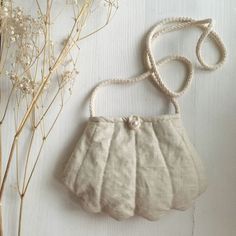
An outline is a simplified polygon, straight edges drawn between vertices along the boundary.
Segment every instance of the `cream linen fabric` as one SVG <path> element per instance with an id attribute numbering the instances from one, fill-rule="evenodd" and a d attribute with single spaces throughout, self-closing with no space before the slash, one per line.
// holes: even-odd
<path id="1" fill-rule="evenodd" d="M 84 132 L 75 149 L 66 167 L 64 177 L 64 182 L 74 194 L 76 194 L 81 205 L 87 211 L 96 213 L 101 212 L 105 212 L 115 219 L 120 220 L 130 217 L 136 214 L 151 220 L 156 220 L 171 209 L 185 210 L 191 205 L 192 201 L 206 189 L 206 179 L 202 163 L 190 142 L 181 123 L 179 114 L 167 115 L 149 119 L 139 118 L 140 122 L 140 126 L 134 130 L 130 127 L 128 119 L 116 118 L 111 119 L 102 117 L 91 117 Z"/>

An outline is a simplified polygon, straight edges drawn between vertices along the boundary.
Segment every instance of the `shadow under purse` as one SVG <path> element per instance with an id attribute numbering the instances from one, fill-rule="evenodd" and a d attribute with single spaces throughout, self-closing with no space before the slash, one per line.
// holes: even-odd
<path id="1" fill-rule="evenodd" d="M 201 29 L 202 33 L 197 43 L 196 50 L 197 57 L 200 63 L 205 69 L 212 70 L 216 69 L 224 63 L 226 55 L 225 47 L 217 34 L 212 29 L 212 19 L 206 19 L 197 21 L 190 18 L 181 18 L 165 19 L 151 29 L 147 36 L 145 56 L 148 71 L 138 77 L 127 79 L 115 79 L 103 81 L 96 86 L 92 93 L 90 101 L 90 117 L 86 127 L 67 164 L 63 177 L 63 183 L 77 196 L 81 206 L 87 211 L 96 213 L 103 212 L 118 220 L 128 218 L 136 214 L 150 220 L 155 220 L 172 209 L 184 210 L 191 206 L 192 202 L 206 189 L 207 183 L 203 164 L 188 137 L 181 121 L 180 110 L 176 99 L 183 94 L 190 85 L 193 75 L 193 65 L 187 58 L 180 56 L 169 56 L 156 63 L 151 48 L 152 40 L 163 34 L 189 27 L 195 26 Z M 144 80 L 149 77 L 174 105 L 175 113 L 149 118 L 134 116 L 118 118 L 96 117 L 94 109 L 94 101 L 97 91 L 103 86 L 114 84 L 127 84 L 134 83 Z M 172 91 L 164 84 L 158 70 L 159 65 L 175 60 L 182 62 L 189 71 L 183 87 L 180 91 Z M 221 54 L 220 60 L 214 65 L 206 64 L 201 55 L 202 44 L 208 36 L 215 43 Z"/>

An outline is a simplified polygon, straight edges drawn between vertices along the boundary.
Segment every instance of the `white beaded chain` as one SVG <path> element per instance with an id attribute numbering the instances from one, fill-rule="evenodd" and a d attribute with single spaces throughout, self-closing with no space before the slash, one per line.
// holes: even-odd
<path id="1" fill-rule="evenodd" d="M 225 61 L 226 55 L 226 50 L 224 45 L 222 41 L 218 35 L 212 30 L 212 19 L 195 20 L 191 18 L 181 17 L 176 18 L 169 18 L 162 21 L 152 28 L 147 35 L 146 40 L 146 47 L 144 55 L 145 63 L 147 67 L 148 71 L 136 77 L 125 79 L 111 79 L 105 80 L 99 83 L 94 89 L 91 95 L 89 107 L 90 107 L 90 115 L 91 117 L 95 116 L 94 103 L 95 98 L 97 93 L 97 90 L 101 87 L 112 84 L 129 84 L 138 82 L 143 80 L 151 76 L 151 77 L 157 86 L 169 99 L 175 107 L 175 112 L 179 114 L 179 106 L 176 99 L 182 95 L 190 85 L 193 77 L 193 67 L 192 62 L 185 57 L 177 55 L 168 56 L 158 61 L 156 61 L 152 52 L 151 47 L 152 41 L 161 35 L 171 32 L 180 30 L 188 27 L 195 26 L 199 28 L 203 31 L 197 42 L 196 49 L 196 55 L 198 60 L 202 67 L 208 70 L 213 70 L 217 69 L 222 66 Z M 187 75 L 183 86 L 181 90 L 177 91 L 172 91 L 165 85 L 159 72 L 158 67 L 171 61 L 178 61 L 182 63 L 186 66 L 187 70 Z M 202 56 L 201 51 L 204 41 L 208 37 L 213 40 L 218 49 L 220 53 L 220 57 L 219 61 L 215 64 L 210 65 L 205 62 Z"/>

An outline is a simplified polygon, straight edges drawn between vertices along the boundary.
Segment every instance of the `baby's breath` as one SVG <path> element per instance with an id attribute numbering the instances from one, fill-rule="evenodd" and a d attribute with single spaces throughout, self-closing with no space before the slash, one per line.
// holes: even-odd
<path id="1" fill-rule="evenodd" d="M 2 169 L 2 178 L 0 178 L 0 205 L 2 205 L 2 197 L 5 190 L 7 181 L 12 164 L 12 160 L 16 159 L 17 190 L 20 200 L 18 230 L 18 235 L 21 235 L 22 217 L 23 202 L 37 164 L 38 160 L 41 156 L 41 152 L 48 137 L 57 121 L 62 110 L 66 99 L 70 96 L 74 82 L 77 78 L 79 72 L 77 68 L 80 48 L 78 42 L 82 39 L 81 32 L 86 25 L 87 17 L 90 17 L 91 10 L 94 5 L 94 0 L 64 0 L 64 4 L 71 4 L 67 9 L 71 9 L 71 25 L 68 24 L 68 33 L 63 35 L 64 39 L 56 41 L 55 32 L 54 26 L 59 28 L 61 31 L 61 23 L 54 19 L 56 15 L 58 20 L 61 15 L 56 12 L 55 2 L 59 2 L 51 0 L 42 1 L 36 0 L 36 9 L 32 9 L 33 15 L 26 14 L 23 8 L 15 6 L 11 0 L 0 0 L 0 77 L 1 81 L 0 102 L 0 156 L 2 151 L 1 127 L 6 125 L 6 127 L 13 127 L 12 144 L 7 152 L 5 160 L 7 163 L 5 170 L 0 162 L 0 169 Z M 105 27 L 110 19 L 110 15 L 111 8 L 116 9 L 115 5 L 111 4 L 110 0 L 102 0 L 100 1 L 108 3 L 108 18 L 102 27 L 95 30 L 88 34 L 85 38 L 95 33 Z M 2 223 L 0 218 L 0 234 L 3 235 Z M 31 132 L 31 135 L 21 135 L 24 131 Z M 42 2 L 46 3 L 46 8 L 41 6 Z M 38 150 L 39 141 L 41 141 L 40 149 Z M 32 136 L 32 141 L 26 138 Z M 1 99 L 6 94 L 7 98 Z M 13 120 L 14 123 L 7 124 Z M 23 143 L 28 145 L 19 145 Z M 18 162 L 22 161 L 19 166 Z M 30 126 L 30 130 L 26 128 Z"/>

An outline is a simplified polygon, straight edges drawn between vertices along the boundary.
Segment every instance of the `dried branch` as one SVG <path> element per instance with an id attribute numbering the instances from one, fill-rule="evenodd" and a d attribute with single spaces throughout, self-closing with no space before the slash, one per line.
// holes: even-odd
<path id="1" fill-rule="evenodd" d="M 72 6 L 72 14 L 74 19 L 67 37 L 62 47 L 55 48 L 52 39 L 52 29 L 54 21 L 59 17 L 53 18 L 53 0 L 47 0 L 45 9 L 41 6 L 39 1 L 35 0 L 37 11 L 37 17 L 35 18 L 24 13 L 21 8 L 13 6 L 11 0 L 1 1 L 0 18 L 0 79 L 5 83 L 10 83 L 10 90 L 6 93 L 7 97 L 2 98 L 2 93 L 0 93 L 0 200 L 0 236 L 3 236 L 2 213 L 1 204 L 13 158 L 16 157 L 16 174 L 17 192 L 20 199 L 20 205 L 18 221 L 18 235 L 21 235 L 23 214 L 23 209 L 25 198 L 37 166 L 39 162 L 44 147 L 63 110 L 65 102 L 65 96 L 70 97 L 74 81 L 78 74 L 77 66 L 79 55 L 73 56 L 72 50 L 80 50 L 79 45 L 80 40 L 84 39 L 101 30 L 108 24 L 118 7 L 115 0 L 102 0 L 106 3 L 107 9 L 107 16 L 104 25 L 82 37 L 81 32 L 92 12 L 93 0 L 84 0 L 80 4 L 75 1 L 71 2 Z M 14 115 L 14 122 L 15 128 L 9 153 L 5 154 L 2 149 L 2 128 L 12 115 Z M 2 173 L 2 155 L 6 156 L 6 165 Z M 36 151 L 37 142 L 40 138 L 41 143 L 38 150 Z M 26 149 L 21 145 L 22 141 L 26 144 Z M 51 113 L 55 115 L 53 119 Z"/>

